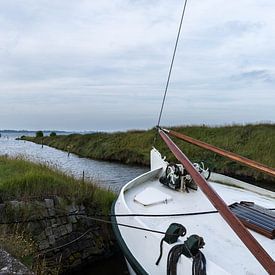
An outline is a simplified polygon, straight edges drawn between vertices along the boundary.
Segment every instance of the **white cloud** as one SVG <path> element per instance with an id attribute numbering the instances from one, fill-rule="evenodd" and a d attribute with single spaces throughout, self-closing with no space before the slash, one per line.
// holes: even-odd
<path id="1" fill-rule="evenodd" d="M 156 121 L 160 105 L 183 2 L 178 0 L 164 1 L 165 0 L 139 1 L 134 0 L 68 1 L 20 0 L 9 2 L 0 0 L 0 119 L 0 128 L 32 128 L 38 126 L 44 128 L 89 129 L 93 128 L 110 129 L 152 127 Z M 172 124 L 197 123 L 224 123 L 267 120 L 275 120 L 275 111 L 271 103 L 275 100 L 273 89 L 275 69 L 274 53 L 275 47 L 275 2 L 270 0 L 261 1 L 251 0 L 232 1 L 218 0 L 188 1 L 188 4 L 180 41 L 163 118 L 163 123 Z"/>

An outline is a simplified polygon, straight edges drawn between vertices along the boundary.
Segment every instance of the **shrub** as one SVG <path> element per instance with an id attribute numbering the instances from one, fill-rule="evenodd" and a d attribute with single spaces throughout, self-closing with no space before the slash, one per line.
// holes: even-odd
<path id="1" fill-rule="evenodd" d="M 50 137 L 55 137 L 57 135 L 56 132 L 51 132 L 50 135 Z"/>
<path id="2" fill-rule="evenodd" d="M 37 131 L 36 133 L 36 137 L 43 137 L 44 136 L 43 131 Z"/>

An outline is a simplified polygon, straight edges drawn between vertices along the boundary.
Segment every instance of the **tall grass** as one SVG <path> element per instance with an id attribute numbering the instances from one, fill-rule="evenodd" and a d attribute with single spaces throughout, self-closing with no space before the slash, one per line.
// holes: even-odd
<path id="1" fill-rule="evenodd" d="M 117 161 L 125 163 L 134 164 L 149 165 L 149 151 L 153 145 L 164 155 L 170 160 L 174 160 L 172 155 L 164 143 L 159 137 L 154 129 L 146 131 L 134 131 L 110 133 L 99 133 L 82 135 L 80 134 L 74 134 L 67 136 L 45 137 L 43 139 L 44 144 L 85 157 L 103 160 Z M 235 125 L 219 127 L 193 126 L 171 127 L 171 129 L 184 133 L 192 137 L 217 146 L 257 161 L 274 168 L 275 164 L 275 124 L 260 124 L 254 125 L 250 124 L 245 126 Z M 197 161 L 204 160 L 212 170 L 230 175 L 241 177 L 245 176 L 257 181 L 273 181 L 275 180 L 258 172 L 223 158 L 215 154 L 178 140 L 175 141 L 187 156 L 193 161 Z M 40 144 L 42 140 L 41 138 L 26 138 L 26 139 Z M 156 136 L 156 142 L 153 141 Z"/>
<path id="2" fill-rule="evenodd" d="M 84 182 L 67 175 L 53 168 L 50 168 L 45 165 L 32 163 L 21 158 L 12 159 L 4 156 L 0 156 L 0 199 L 3 201 L 14 200 L 12 199 L 21 200 L 26 200 L 30 198 L 42 198 L 55 195 L 69 199 L 73 199 L 82 203 L 88 203 L 97 205 L 105 211 L 109 210 L 112 202 L 116 196 L 111 192 L 100 188 L 91 182 Z"/>

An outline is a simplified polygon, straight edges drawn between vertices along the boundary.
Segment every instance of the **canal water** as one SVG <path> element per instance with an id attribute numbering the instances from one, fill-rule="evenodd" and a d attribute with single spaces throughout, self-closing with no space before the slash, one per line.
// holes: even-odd
<path id="1" fill-rule="evenodd" d="M 40 145 L 25 141 L 16 140 L 16 137 L 23 135 L 19 133 L 6 133 L 1 135 L 0 140 L 0 155 L 8 155 L 14 157 L 22 157 L 35 162 L 47 164 L 73 176 L 82 179 L 84 171 L 84 177 L 95 182 L 100 186 L 111 190 L 118 193 L 122 186 L 132 179 L 145 172 L 149 169 L 148 168 L 136 166 L 125 165 L 113 162 L 99 161 L 85 158 L 81 158 L 73 154 L 68 155 L 67 153 L 44 145 L 43 147 Z M 100 262 L 91 266 L 86 268 L 80 273 L 85 275 L 96 274 L 106 275 L 117 274 L 127 274 L 127 269 L 122 255 L 118 253 L 119 254 L 113 256 L 108 262 Z"/>
<path id="2" fill-rule="evenodd" d="M 32 161 L 46 164 L 74 176 L 78 178 L 82 178 L 84 173 L 85 178 L 96 182 L 100 186 L 118 192 L 127 182 L 148 170 L 146 167 L 127 165 L 112 162 L 100 161 L 79 157 L 73 154 L 68 155 L 67 153 L 44 145 L 42 149 L 41 145 L 25 141 L 16 140 L 16 137 L 20 136 L 20 133 L 12 133 L 8 134 L 6 133 L 0 137 L 0 155 L 7 155 L 15 157 L 23 157 Z"/>

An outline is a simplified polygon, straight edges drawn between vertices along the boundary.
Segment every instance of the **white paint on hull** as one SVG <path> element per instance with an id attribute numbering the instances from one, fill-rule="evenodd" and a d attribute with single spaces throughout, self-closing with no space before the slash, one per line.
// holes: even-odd
<path id="1" fill-rule="evenodd" d="M 186 238 L 192 234 L 197 234 L 203 237 L 206 243 L 205 247 L 202 251 L 206 257 L 207 261 L 207 274 L 258 274 L 267 274 L 264 269 L 239 239 L 237 236 L 218 213 L 204 215 L 177 217 L 161 217 L 154 218 L 150 217 L 117 217 L 117 222 L 154 230 L 166 231 L 169 225 L 174 222 L 183 224 L 187 230 L 187 236 L 179 239 L 176 244 L 182 243 Z M 151 162 L 152 171 L 144 174 L 128 183 L 121 191 L 115 206 L 115 214 L 161 214 L 184 213 L 207 211 L 211 211 L 215 209 L 200 189 L 189 193 L 177 192 L 159 183 L 158 178 L 163 172 L 167 163 L 160 158 L 160 154 L 154 149 L 152 152 L 155 164 Z M 158 267 L 154 264 L 159 255 L 159 246 L 162 235 L 128 228 L 119 226 L 119 229 L 125 243 L 132 254 L 148 274 L 166 274 L 166 265 L 168 252 L 174 244 L 170 245 L 164 242 L 163 247 L 163 256 Z M 224 200 L 228 205 L 235 202 L 246 201 L 252 201 L 259 205 L 268 208 L 275 208 L 275 193 L 248 184 L 222 175 L 213 174 L 209 183 Z M 173 200 L 145 206 L 133 199 L 148 187 L 156 189 L 172 197 Z M 275 240 L 271 240 L 255 232 L 250 231 L 254 236 L 273 258 L 275 258 Z M 184 256 L 181 256 L 178 265 L 178 275 L 183 274 L 192 274 L 192 261 Z M 225 185 L 213 181 L 213 180 L 225 183 Z"/>

